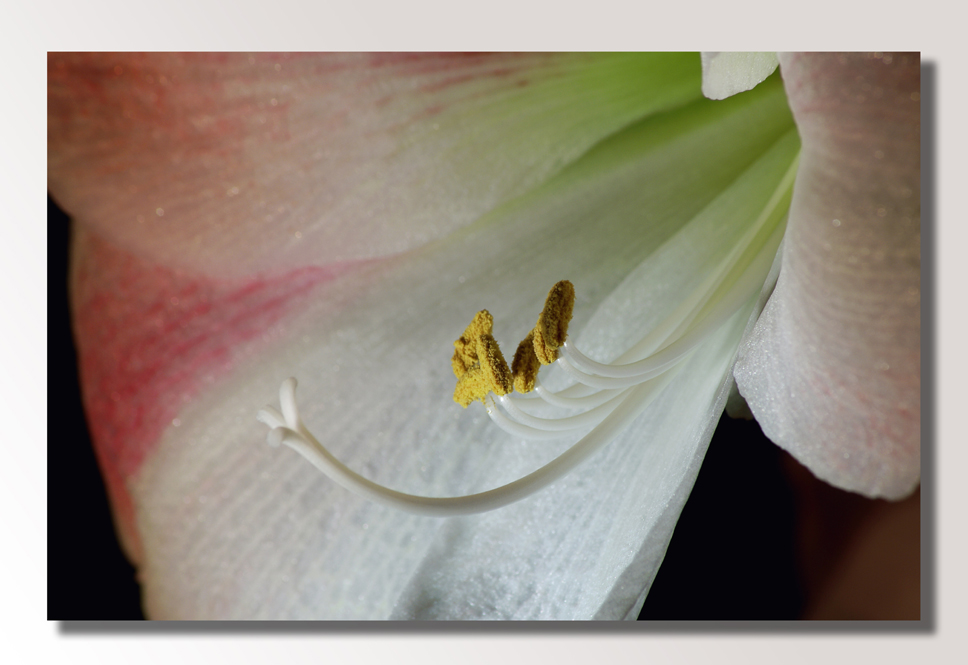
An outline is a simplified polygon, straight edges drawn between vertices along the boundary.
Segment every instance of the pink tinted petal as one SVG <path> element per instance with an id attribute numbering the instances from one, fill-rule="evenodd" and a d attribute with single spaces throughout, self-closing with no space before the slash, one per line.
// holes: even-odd
<path id="1" fill-rule="evenodd" d="M 177 426 L 177 415 L 247 360 L 272 347 L 284 335 L 284 321 L 319 296 L 320 286 L 379 257 L 413 248 L 450 232 L 549 177 L 602 138 L 651 111 L 695 97 L 695 62 L 670 54 L 661 101 L 595 76 L 610 64 L 635 75 L 653 65 L 627 56 L 578 54 L 249 56 L 240 54 L 50 54 L 48 88 L 48 172 L 50 192 L 75 220 L 72 297 L 85 406 L 126 549 L 136 561 L 141 559 L 130 491 L 164 431 Z M 260 404 L 249 404 L 240 415 L 247 423 Z"/>
<path id="2" fill-rule="evenodd" d="M 918 54 L 809 54 L 780 56 L 781 70 L 803 145 L 783 254 L 783 268 L 774 294 L 740 356 L 735 370 L 738 386 L 767 435 L 824 480 L 839 487 L 875 497 L 899 498 L 907 495 L 920 483 L 920 452 L 920 63 Z"/>
<path id="3" fill-rule="evenodd" d="M 48 64 L 49 186 L 59 204 L 75 219 L 98 230 L 106 240 L 162 264 L 223 276 L 251 274 L 259 271 L 376 257 L 412 249 L 468 224 L 488 210 L 543 181 L 602 138 L 656 108 L 646 86 L 621 85 L 599 72 L 609 63 L 645 82 L 655 67 L 622 54 L 301 54 L 297 55 L 195 54 L 50 54 Z M 679 103 L 694 95 L 689 74 L 696 64 L 670 53 L 673 71 L 683 70 L 682 82 L 669 87 Z"/>
<path id="4" fill-rule="evenodd" d="M 163 429 L 179 425 L 176 415 L 200 393 L 231 372 L 237 363 L 253 356 L 284 334 L 283 316 L 303 306 L 316 286 L 356 267 L 352 264 L 301 268 L 273 276 L 219 280 L 187 274 L 147 262 L 104 241 L 80 224 L 74 227 L 71 280 L 74 331 L 78 342 L 81 386 L 92 437 L 126 551 L 135 562 L 141 561 L 141 547 L 134 523 L 134 508 L 129 491 L 145 459 L 151 454 Z"/>

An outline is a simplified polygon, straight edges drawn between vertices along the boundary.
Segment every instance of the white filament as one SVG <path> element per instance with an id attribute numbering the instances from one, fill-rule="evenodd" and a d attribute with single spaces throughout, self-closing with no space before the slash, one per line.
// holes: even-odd
<path id="1" fill-rule="evenodd" d="M 608 443 L 641 413 L 672 379 L 676 372 L 672 371 L 652 381 L 644 382 L 623 396 L 619 405 L 593 429 L 570 448 L 546 465 L 515 481 L 489 491 L 458 497 L 430 497 L 408 494 L 387 488 L 361 476 L 344 465 L 306 430 L 299 419 L 297 410 L 292 412 L 296 427 L 292 426 L 287 412 L 285 425 L 277 425 L 270 433 L 270 442 L 285 444 L 300 454 L 336 483 L 357 494 L 378 503 L 417 514 L 441 517 L 465 515 L 489 511 L 521 500 L 565 476 Z M 289 378 L 280 387 L 280 400 L 295 405 L 295 379 Z M 263 408 L 258 417 L 260 421 L 270 425 L 278 422 L 277 413 Z"/>
<path id="2" fill-rule="evenodd" d="M 541 384 L 540 379 L 536 379 L 534 392 L 539 399 L 552 406 L 568 409 L 592 409 L 604 403 L 622 391 L 619 390 L 595 390 L 583 384 L 576 384 L 569 389 L 558 392 L 551 391 Z M 525 402 L 516 396 L 512 396 L 516 401 Z M 572 389 L 576 388 L 585 389 L 580 391 Z"/>
<path id="3" fill-rule="evenodd" d="M 750 282 L 758 278 L 761 285 L 769 265 L 763 270 L 750 270 L 757 275 L 750 279 L 739 278 L 716 306 L 677 339 L 652 356 L 623 366 L 605 365 L 587 358 L 566 341 L 558 364 L 581 383 L 557 394 L 536 382 L 537 395 L 549 404 L 561 408 L 584 408 L 582 413 L 554 419 L 536 417 L 525 412 L 517 405 L 520 398 L 488 396 L 486 406 L 489 415 L 498 426 L 513 435 L 528 439 L 553 439 L 591 428 L 578 442 L 548 464 L 513 482 L 485 492 L 457 497 L 429 497 L 403 493 L 378 484 L 361 476 L 344 465 L 313 436 L 300 420 L 295 397 L 296 379 L 286 379 L 280 388 L 281 412 L 270 406 L 259 411 L 258 419 L 270 427 L 269 440 L 270 445 L 285 444 L 303 456 L 337 484 L 365 498 L 412 513 L 433 516 L 457 516 L 488 511 L 516 502 L 558 480 L 606 444 L 642 412 L 672 379 L 698 344 L 742 304 L 758 294 L 750 294 Z M 771 257 L 777 247 L 768 241 L 752 264 L 759 269 L 760 255 Z M 576 357 L 587 367 L 603 370 L 598 374 L 584 372 L 571 364 Z M 696 309 L 709 298 L 690 298 Z M 627 374 L 619 377 L 600 375 L 606 373 Z M 504 408 L 510 417 L 502 412 L 498 405 Z"/>
<path id="4" fill-rule="evenodd" d="M 762 288 L 764 276 L 768 273 L 783 234 L 784 225 L 778 225 L 747 268 L 742 271 L 729 291 L 693 326 L 674 341 L 646 358 L 624 364 L 607 364 L 599 363 L 585 356 L 566 339 L 559 353 L 569 362 L 560 364 L 571 374 L 588 385 L 605 388 L 621 388 L 629 386 L 627 379 L 646 379 L 654 377 L 679 362 L 731 316 L 746 302 L 757 295 Z M 581 377 L 596 374 L 600 376 L 626 380 L 588 382 Z"/>
<path id="5" fill-rule="evenodd" d="M 687 296 L 671 314 L 612 363 L 603 363 L 585 356 L 567 339 L 559 350 L 558 365 L 577 383 L 556 393 L 535 381 L 535 396 L 487 396 L 485 406 L 492 420 L 511 435 L 532 440 L 558 439 L 585 432 L 577 442 L 548 464 L 513 482 L 485 492 L 458 497 L 429 497 L 403 493 L 377 484 L 346 467 L 311 434 L 300 419 L 295 397 L 296 379 L 286 379 L 280 388 L 280 411 L 268 405 L 258 413 L 258 419 L 270 427 L 268 440 L 271 445 L 287 444 L 342 487 L 371 500 L 406 511 L 429 516 L 457 516 L 488 511 L 516 502 L 560 479 L 609 442 L 650 404 L 671 380 L 698 346 L 740 309 L 759 296 L 783 235 L 782 204 L 791 192 L 798 160 L 794 160 L 763 210 L 738 243 L 695 290 Z M 559 409 L 582 411 L 555 418 L 536 417 L 520 407 L 540 402 Z M 770 220 L 776 224 L 764 240 L 761 232 Z"/>
<path id="6" fill-rule="evenodd" d="M 618 404 L 619 392 L 615 396 L 592 408 L 580 414 L 551 419 L 538 417 L 526 413 L 517 406 L 514 399 L 507 395 L 498 397 L 497 401 L 505 408 L 512 417 L 524 424 L 540 430 L 560 432 L 586 428 L 595 425 L 616 408 Z"/>

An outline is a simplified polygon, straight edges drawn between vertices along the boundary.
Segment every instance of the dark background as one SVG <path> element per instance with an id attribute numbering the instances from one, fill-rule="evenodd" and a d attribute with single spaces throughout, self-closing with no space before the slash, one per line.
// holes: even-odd
<path id="1" fill-rule="evenodd" d="M 76 357 L 70 325 L 67 292 L 69 220 L 48 196 L 48 413 L 48 438 L 48 620 L 95 619 L 107 620 L 143 618 L 134 570 L 122 553 L 115 535 L 105 490 L 94 455 L 80 398 Z"/>
<path id="2" fill-rule="evenodd" d="M 694 489 L 684 509 L 665 557 L 639 619 L 664 620 L 797 619 L 804 603 L 795 561 L 795 510 L 793 493 L 784 473 L 785 454 L 765 438 L 756 423 L 723 417 L 716 431 Z M 80 399 L 74 346 L 70 330 L 67 290 L 69 219 L 48 197 L 49 254 L 48 401 L 57 417 L 49 419 L 48 490 L 48 620 L 119 620 L 143 618 L 134 570 L 121 553 L 113 528 L 105 492 L 92 449 Z"/>

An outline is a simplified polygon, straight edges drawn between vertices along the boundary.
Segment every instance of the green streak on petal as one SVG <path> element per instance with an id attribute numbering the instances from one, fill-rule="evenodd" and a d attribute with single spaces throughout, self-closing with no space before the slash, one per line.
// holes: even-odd
<path id="1" fill-rule="evenodd" d="M 653 114 L 606 138 L 545 184 L 497 208 L 468 227 L 425 249 L 431 255 L 448 246 L 459 256 L 470 246 L 481 261 L 501 263 L 509 278 L 531 288 L 530 283 L 544 279 L 548 282 L 535 284 L 535 291 L 543 294 L 551 283 L 587 272 L 589 285 L 579 289 L 579 298 L 600 301 L 647 256 L 676 233 L 794 127 L 779 77 L 774 77 L 755 89 L 718 103 L 697 97 L 692 103 L 676 110 Z M 539 277 L 541 265 L 556 265 L 557 272 L 545 278 Z M 547 261 L 534 260 L 544 254 Z"/>
<path id="2" fill-rule="evenodd" d="M 692 135 L 701 136 L 704 143 L 702 150 L 707 161 L 723 157 L 735 162 L 750 161 L 758 157 L 775 136 L 793 127 L 793 121 L 780 80 L 777 75 L 753 91 L 719 102 L 698 98 L 685 107 L 650 115 L 631 126 L 604 139 L 587 153 L 574 165 L 559 176 L 566 187 L 569 180 L 594 176 L 596 171 L 618 168 L 631 161 L 640 159 L 643 153 L 662 150 L 678 152 L 695 146 L 686 140 Z M 701 165 L 697 164 L 691 168 L 682 170 L 678 183 L 684 185 Z M 719 184 L 718 180 L 699 183 L 706 189 L 713 189 Z M 668 155 L 670 161 L 676 155 Z"/>
<path id="3" fill-rule="evenodd" d="M 402 137 L 393 157 L 407 161 L 414 170 L 432 174 L 433 181 L 416 181 L 417 191 L 427 194 L 433 213 L 462 216 L 470 212 L 464 198 L 487 200 L 495 208 L 546 183 L 599 143 L 650 116 L 681 108 L 701 98 L 699 89 L 701 70 L 697 53 L 616 53 L 612 54 L 560 54 L 544 65 L 521 75 L 518 84 L 494 91 L 489 81 L 473 81 L 452 92 L 435 95 L 424 103 L 443 103 L 441 114 L 416 120 Z M 383 186 L 382 180 L 373 179 L 365 191 Z M 399 196 L 409 199 L 414 193 L 410 189 Z"/>

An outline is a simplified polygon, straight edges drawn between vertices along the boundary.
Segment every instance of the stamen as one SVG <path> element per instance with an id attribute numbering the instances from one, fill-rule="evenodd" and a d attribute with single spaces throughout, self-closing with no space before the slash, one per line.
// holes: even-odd
<path id="1" fill-rule="evenodd" d="M 458 379 L 453 398 L 455 402 L 466 408 L 474 401 L 479 399 L 483 402 L 484 397 L 487 393 L 482 368 L 478 365 L 467 370 Z"/>
<path id="2" fill-rule="evenodd" d="M 460 338 L 454 342 L 455 352 L 452 358 L 452 367 L 455 375 L 458 379 L 470 368 L 478 363 L 478 354 L 477 340 L 484 335 L 492 335 L 493 317 L 487 310 L 482 310 L 477 313 Z"/>
<path id="3" fill-rule="evenodd" d="M 493 398 L 489 395 L 485 401 L 485 405 L 487 413 L 493 422 L 502 430 L 513 436 L 532 441 L 539 440 L 559 439 L 570 434 L 568 430 L 558 430 L 532 427 L 504 415 L 494 402 Z"/>
<path id="4" fill-rule="evenodd" d="M 480 399 L 494 423 L 510 434 L 533 440 L 557 439 L 582 429 L 591 428 L 579 441 L 547 465 L 511 483 L 489 491 L 461 497 L 429 497 L 401 493 L 368 480 L 341 464 L 301 423 L 295 398 L 296 379 L 287 379 L 280 388 L 281 412 L 270 406 L 260 411 L 257 418 L 271 428 L 268 438 L 270 445 L 285 444 L 300 453 L 331 479 L 347 489 L 379 503 L 419 514 L 441 516 L 472 514 L 498 508 L 524 498 L 561 478 L 614 438 L 629 424 L 675 376 L 689 355 L 744 304 L 759 293 L 782 235 L 783 223 L 778 225 L 744 266 L 742 262 L 754 239 L 751 232 L 744 248 L 734 250 L 679 308 L 612 364 L 600 363 L 582 354 L 566 337 L 575 299 L 574 285 L 564 280 L 551 289 L 535 328 L 518 347 L 510 370 L 493 335 L 493 317 L 485 310 L 480 310 L 454 345 L 452 368 L 458 379 L 453 398 L 464 407 Z M 523 393 L 535 390 L 540 398 L 553 407 L 585 410 L 578 414 L 557 418 L 542 418 L 523 411 L 510 393 L 515 389 Z M 579 383 L 559 392 L 550 391 L 538 381 L 539 365 L 555 362 Z M 507 417 L 497 406 L 495 399 L 507 410 Z"/>
<path id="5" fill-rule="evenodd" d="M 615 408 L 621 395 L 621 391 L 617 391 L 611 397 L 595 407 L 576 415 L 550 419 L 538 417 L 526 413 L 516 406 L 514 399 L 509 396 L 499 397 L 497 401 L 519 422 L 539 430 L 559 432 L 585 428 L 596 425 Z"/>
<path id="6" fill-rule="evenodd" d="M 559 438 L 580 429 L 591 428 L 580 440 L 553 461 L 514 482 L 486 492 L 459 497 L 426 497 L 397 492 L 360 476 L 338 461 L 301 423 L 295 399 L 296 379 L 287 379 L 280 388 L 280 411 L 268 406 L 259 412 L 258 419 L 272 428 L 267 439 L 271 445 L 289 445 L 342 487 L 379 503 L 419 514 L 441 516 L 472 514 L 498 508 L 524 498 L 563 477 L 613 439 L 667 386 L 699 344 L 760 292 L 785 228 L 780 217 L 791 192 L 797 162 L 793 164 L 756 221 L 734 248 L 674 312 L 612 363 L 600 363 L 585 356 L 566 338 L 575 300 L 574 286 L 565 280 L 552 287 L 535 328 L 518 347 L 510 370 L 492 334 L 494 318 L 485 310 L 480 310 L 454 345 L 452 368 L 458 380 L 453 399 L 465 407 L 478 398 L 485 404 L 489 416 L 506 432 L 529 439 Z M 517 399 L 509 395 L 515 388 L 522 393 L 533 391 L 551 407 L 585 409 L 582 413 L 554 419 L 535 416 L 519 408 Z M 539 365 L 555 362 L 579 383 L 559 392 L 550 391 L 538 382 Z M 765 240 L 760 232 L 769 220 L 775 223 Z M 505 416 L 495 403 L 492 392 L 510 416 Z"/>
<path id="7" fill-rule="evenodd" d="M 534 389 L 541 364 L 534 350 L 534 331 L 532 330 L 525 339 L 520 342 L 514 355 L 511 366 L 514 379 L 513 388 L 520 393 L 529 393 Z"/>
<path id="8" fill-rule="evenodd" d="M 575 299 L 575 289 L 571 282 L 565 280 L 555 284 L 549 292 L 533 333 L 534 351 L 539 361 L 546 365 L 555 362 L 558 356 L 557 350 L 566 339 L 568 326 L 572 317 Z"/>
<path id="9" fill-rule="evenodd" d="M 511 373 L 497 343 L 491 334 L 493 326 L 493 317 L 485 309 L 477 313 L 460 338 L 454 342 L 455 352 L 452 358 L 452 368 L 458 379 L 454 394 L 454 400 L 465 408 L 476 399 L 482 401 L 490 391 L 502 396 L 513 390 L 513 381 Z"/>
<path id="10" fill-rule="evenodd" d="M 495 339 L 491 335 L 487 334 L 481 336 L 478 341 L 478 355 L 487 389 L 498 395 L 505 395 L 513 390 L 513 383 L 512 374 Z"/>
<path id="11" fill-rule="evenodd" d="M 579 383 L 564 391 L 554 392 L 544 387 L 540 382 L 536 380 L 535 390 L 542 400 L 552 406 L 568 409 L 583 408 L 593 408 L 606 401 L 615 395 L 620 393 L 623 389 L 592 389 L 588 386 Z M 578 392 L 585 393 L 577 396 Z"/>
<path id="12" fill-rule="evenodd" d="M 606 377 L 584 372 L 573 364 L 570 358 L 563 355 L 558 359 L 558 366 L 573 378 L 581 383 L 601 390 L 612 389 L 626 389 L 640 384 L 645 381 L 661 375 L 679 364 L 694 349 L 690 349 L 683 354 L 674 358 L 660 367 L 648 372 L 626 377 Z"/>
<path id="13" fill-rule="evenodd" d="M 584 372 L 617 379 L 646 379 L 657 375 L 681 360 L 724 323 L 745 303 L 758 296 L 771 266 L 784 231 L 784 225 L 780 224 L 775 228 L 748 265 L 744 267 L 728 289 L 720 298 L 711 298 L 715 303 L 698 321 L 676 339 L 648 357 L 625 364 L 607 364 L 599 363 L 587 357 L 566 341 L 561 347 L 562 359 L 559 365 L 580 381 L 599 388 L 621 388 L 632 384 L 620 381 L 586 381 Z M 632 353 L 625 353 L 619 360 L 627 359 Z M 741 267 L 734 265 L 731 274 Z M 702 298 L 701 303 L 709 302 L 709 298 Z M 727 279 L 733 275 L 728 273 Z"/>
<path id="14" fill-rule="evenodd" d="M 644 383 L 621 396 L 615 409 L 573 446 L 544 466 L 517 480 L 495 489 L 471 495 L 455 497 L 430 497 L 408 494 L 387 488 L 361 476 L 344 465 L 301 425 L 294 398 L 295 379 L 285 381 L 280 390 L 280 402 L 287 402 L 291 393 L 292 416 L 300 426 L 298 430 L 287 427 L 276 427 L 269 433 L 269 439 L 286 445 L 296 451 L 332 480 L 346 489 L 375 502 L 416 514 L 441 517 L 473 514 L 496 509 L 523 499 L 564 477 L 607 444 L 633 421 L 669 383 L 679 368 Z M 267 407 L 260 412 L 259 418 L 264 422 L 274 419 L 273 407 Z"/>

